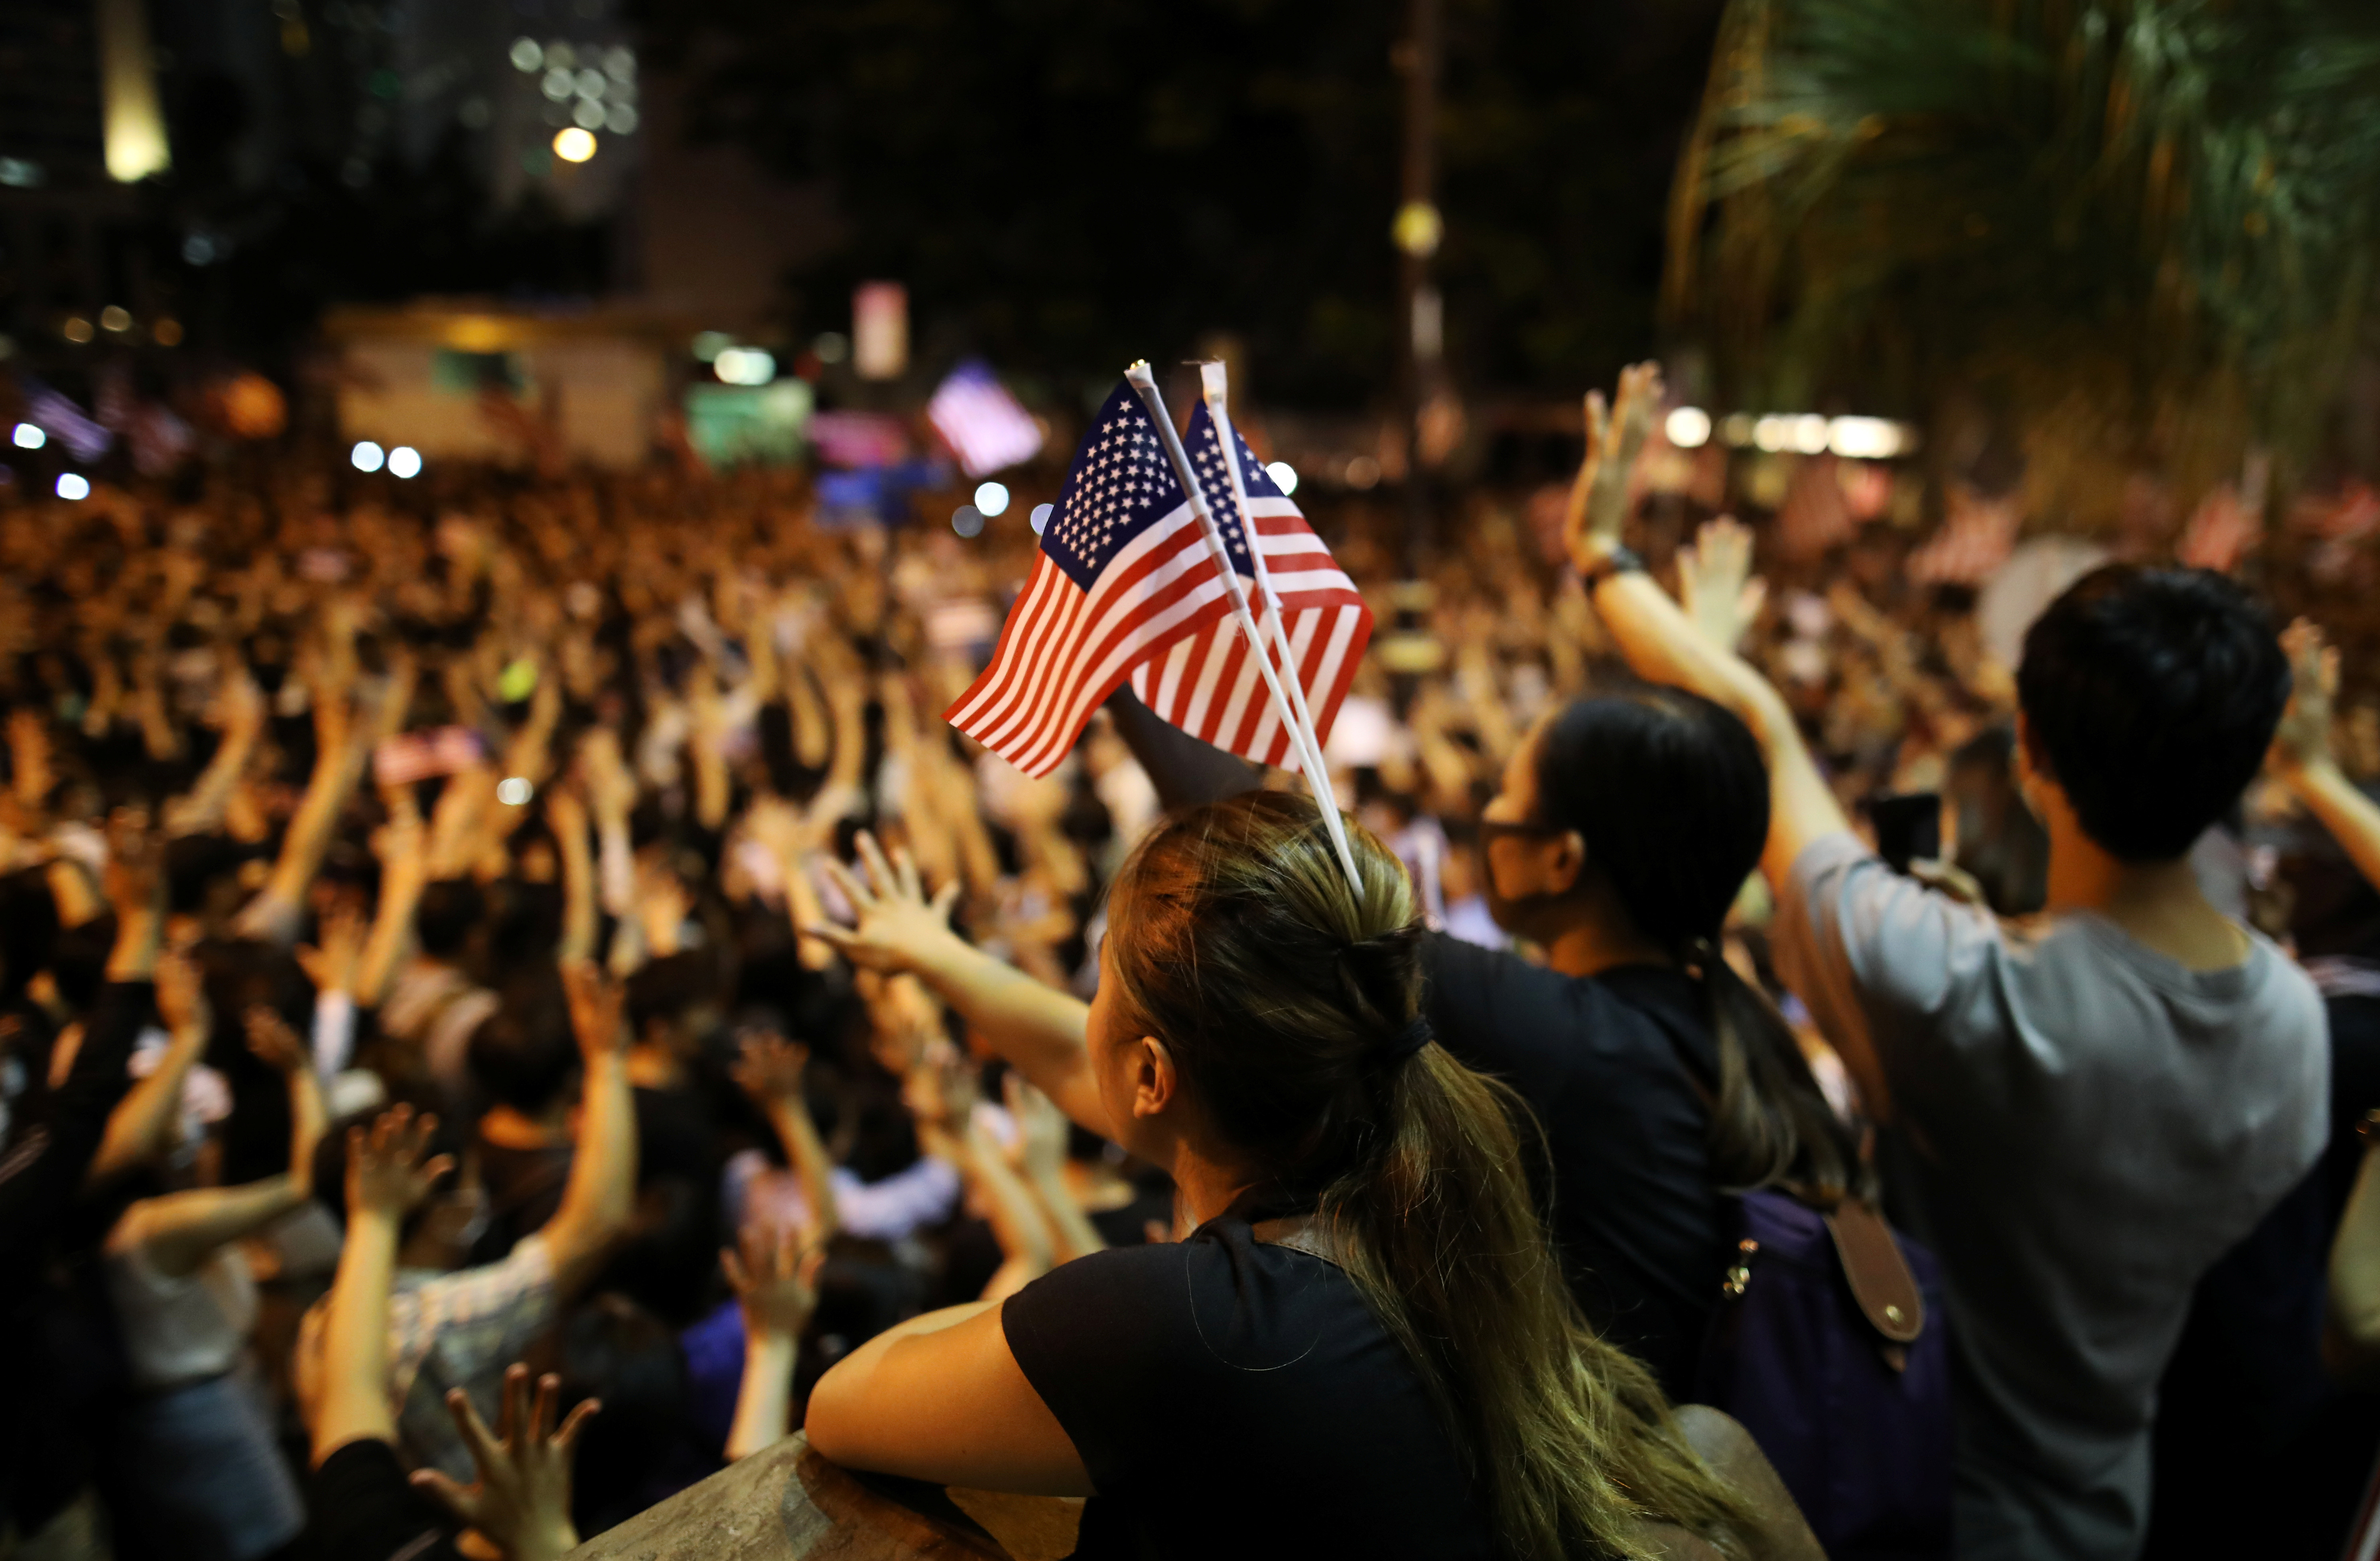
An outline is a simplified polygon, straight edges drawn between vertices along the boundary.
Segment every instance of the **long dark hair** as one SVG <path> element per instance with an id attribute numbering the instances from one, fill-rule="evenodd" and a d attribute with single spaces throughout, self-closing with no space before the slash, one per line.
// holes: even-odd
<path id="1" fill-rule="evenodd" d="M 1439 1046 L 1400 1047 L 1421 1012 L 1420 933 L 1410 883 L 1393 853 L 1351 822 L 1361 891 L 1349 883 L 1310 798 L 1261 791 L 1175 816 L 1150 832 L 1117 876 L 1109 916 L 1109 966 L 1124 1023 L 1166 1042 L 1187 1090 L 1228 1142 L 1255 1165 L 1271 1196 L 1314 1210 L 1373 1312 L 1413 1363 L 1447 1423 L 1509 1554 L 1526 1556 L 1647 1555 L 1639 1524 L 1646 1519 L 1677 1523 L 1731 1550 L 1753 1528 L 1748 1507 L 1694 1457 L 1647 1371 L 1592 1332 L 1560 1275 L 1527 1184 L 1516 1123 L 1533 1120 L 1510 1089 L 1470 1071 Z"/>
<path id="2" fill-rule="evenodd" d="M 1783 1184 L 1828 1207 L 1846 1194 L 1873 1192 L 1852 1134 L 1830 1108 L 1788 1025 L 1766 994 L 1740 977 L 1719 950 L 1724 918 L 1761 858 L 1769 826 L 1768 776 L 1757 743 L 1739 718 L 1707 699 L 1669 686 L 1650 685 L 1628 693 L 1578 700 L 1548 722 L 1539 744 L 1536 769 L 1541 821 L 1580 834 L 1588 869 L 1606 879 L 1638 933 L 1699 978 L 1707 1000 L 1718 1051 L 1718 1078 L 1705 1083 L 1710 1097 L 1709 1146 L 1716 1180 L 1735 1190 Z"/>

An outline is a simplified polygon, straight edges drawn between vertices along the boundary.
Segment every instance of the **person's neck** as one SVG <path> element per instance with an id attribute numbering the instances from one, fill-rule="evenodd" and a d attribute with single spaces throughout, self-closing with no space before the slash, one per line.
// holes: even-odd
<path id="1" fill-rule="evenodd" d="M 1178 1144 L 1169 1169 L 1177 1186 L 1177 1207 L 1184 1229 L 1194 1229 L 1225 1212 L 1243 1192 L 1255 1183 L 1255 1179 L 1245 1168 L 1220 1163 L 1187 1144 Z"/>
<path id="2" fill-rule="evenodd" d="M 1571 977 L 1591 977 L 1625 965 L 1665 965 L 1673 962 L 1667 953 L 1630 927 L 1616 926 L 1597 916 L 1586 915 L 1556 932 L 1542 943 L 1549 968 Z"/>
<path id="3" fill-rule="evenodd" d="M 2205 899 L 2188 856 L 2150 863 L 2130 863 L 2113 856 L 2066 818 L 2053 818 L 2046 911 L 2052 915 L 2086 910 L 2103 916 L 2141 945 L 2194 970 L 2214 970 L 2238 964 L 2251 947 L 2244 934 Z"/>
<path id="4" fill-rule="evenodd" d="M 500 1103 L 483 1114 L 479 1123 L 480 1137 L 489 1144 L 502 1148 L 523 1149 L 548 1148 L 572 1141 L 568 1107 L 558 1105 L 534 1116 Z"/>

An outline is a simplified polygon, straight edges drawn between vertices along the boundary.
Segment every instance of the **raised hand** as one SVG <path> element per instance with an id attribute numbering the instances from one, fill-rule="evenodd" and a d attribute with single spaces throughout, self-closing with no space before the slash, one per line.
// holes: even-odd
<path id="1" fill-rule="evenodd" d="M 305 1044 L 276 1010 L 260 1002 L 248 1008 L 242 1016 L 249 1051 L 284 1076 L 307 1070 L 310 1061 Z"/>
<path id="2" fill-rule="evenodd" d="M 2292 668 L 2292 692 L 2269 751 L 2268 765 L 2283 779 L 2331 763 L 2333 756 L 2331 743 L 2332 708 L 2338 680 L 2339 659 L 2338 649 L 2327 645 L 2320 627 L 2301 617 L 2291 623 L 2280 638 Z"/>
<path id="3" fill-rule="evenodd" d="M 478 1468 L 479 1480 L 468 1488 L 435 1470 L 416 1470 L 411 1482 L 503 1550 L 510 1561 L 552 1561 L 577 1546 L 577 1536 L 569 1515 L 571 1458 L 580 1432 L 600 1406 L 596 1399 L 583 1400 L 556 1431 L 553 1423 L 561 1380 L 551 1373 L 540 1378 L 532 1404 L 528 1367 L 516 1362 L 505 1373 L 498 1431 L 492 1434 L 460 1388 L 447 1394 L 448 1407 Z"/>
<path id="4" fill-rule="evenodd" d="M 1608 413 L 1600 392 L 1588 392 L 1585 405 L 1585 455 L 1572 487 L 1565 516 L 1564 539 L 1569 557 L 1582 569 L 1593 565 L 1619 542 L 1626 518 L 1628 478 L 1646 439 L 1665 392 L 1658 364 L 1647 361 L 1622 369 L 1615 403 Z"/>
<path id="5" fill-rule="evenodd" d="M 774 1103 L 802 1098 L 803 1077 L 810 1054 L 807 1047 L 776 1034 L 755 1031 L 742 1036 L 740 1056 L 730 1070 L 736 1083 L 756 1103 L 765 1107 Z"/>
<path id="6" fill-rule="evenodd" d="M 426 1200 L 435 1184 L 455 1168 L 453 1156 L 442 1155 L 426 1159 L 437 1123 L 435 1115 L 414 1116 L 412 1107 L 402 1104 L 381 1115 L 369 1130 L 360 1125 L 349 1128 L 346 1200 L 351 1218 L 360 1212 L 381 1216 L 396 1225 Z"/>
<path id="7" fill-rule="evenodd" d="M 832 944 L 856 966 L 888 972 L 912 971 L 926 964 L 954 938 L 948 918 L 961 889 L 956 880 L 944 884 L 929 902 L 926 897 L 914 861 L 905 850 L 897 850 L 889 861 L 871 833 L 861 831 L 856 840 L 862 865 L 858 873 L 831 859 L 822 865 L 857 914 L 854 926 L 846 929 L 825 922 L 801 930 Z"/>
<path id="8" fill-rule="evenodd" d="M 1720 649 L 1734 651 L 1766 601 L 1767 581 L 1751 575 L 1753 534 L 1730 516 L 1722 516 L 1699 526 L 1694 543 L 1678 552 L 1682 606 L 1705 637 Z"/>
<path id="9" fill-rule="evenodd" d="M 1037 1180 L 1058 1178 L 1062 1174 L 1071 1127 L 1065 1116 L 1047 1095 L 1026 1081 L 1020 1073 L 1011 1069 L 1004 1079 L 1007 1108 L 1020 1131 L 1014 1155 L 1019 1170 Z"/>
<path id="10" fill-rule="evenodd" d="M 804 1248 L 801 1233 L 790 1228 L 781 1229 L 771 1240 L 770 1232 L 758 1226 L 748 1226 L 740 1232 L 741 1252 L 722 1247 L 720 1254 L 722 1270 L 738 1299 L 748 1337 L 771 1336 L 785 1339 L 797 1338 L 806 1327 L 817 1303 L 816 1277 L 823 1259 L 823 1250 Z"/>
<path id="11" fill-rule="evenodd" d="M 624 1022 L 625 988 L 620 983 L 608 980 L 590 960 L 565 960 L 560 967 L 573 1028 L 583 1057 L 614 1056 L 625 1051 L 627 1036 Z"/>
<path id="12" fill-rule="evenodd" d="M 354 992 L 357 966 L 369 931 L 361 915 L 353 906 L 343 902 L 322 918 L 319 946 L 300 946 L 295 950 L 298 960 L 319 992 Z"/>
<path id="13" fill-rule="evenodd" d="M 172 1035 L 205 1035 L 212 1030 L 212 1012 L 206 998 L 200 972 L 195 962 L 186 955 L 176 954 L 160 957 L 155 973 L 157 1011 L 164 1026 Z"/>

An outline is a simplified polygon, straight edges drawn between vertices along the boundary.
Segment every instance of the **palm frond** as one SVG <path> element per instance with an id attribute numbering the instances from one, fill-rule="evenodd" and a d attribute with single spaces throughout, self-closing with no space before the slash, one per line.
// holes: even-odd
<path id="1" fill-rule="evenodd" d="M 1705 338 L 1738 405 L 1788 407 L 1833 392 L 1920 414 L 1951 392 L 1995 398 L 2022 426 L 2042 466 L 2106 469 L 2061 502 L 2111 514 L 2118 469 L 2158 460 L 2188 480 L 2232 464 L 2252 440 L 2289 454 L 2304 450 L 2369 297 L 2380 205 L 2380 9 L 2329 0 L 1732 0 L 1673 196 L 1665 301 L 1672 322 Z"/>

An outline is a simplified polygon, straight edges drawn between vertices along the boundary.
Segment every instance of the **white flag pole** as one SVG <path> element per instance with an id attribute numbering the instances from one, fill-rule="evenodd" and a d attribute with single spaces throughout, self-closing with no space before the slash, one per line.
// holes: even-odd
<path id="1" fill-rule="evenodd" d="M 1232 495 L 1247 536 L 1257 589 L 1261 602 L 1263 625 L 1279 647 L 1283 667 L 1291 670 L 1284 682 L 1296 720 L 1291 732 L 1310 785 L 1329 816 L 1338 817 L 1333 784 L 1326 765 L 1318 733 L 1311 717 L 1302 681 L 1295 670 L 1298 662 L 1285 626 L 1246 491 L 1236 435 L 1229 416 L 1227 367 L 1217 360 L 1201 365 L 1202 390 L 1224 454 Z"/>
<path id="2" fill-rule="evenodd" d="M 1295 716 L 1252 614 L 1215 520 L 1146 359 L 1128 367 L 1124 376 L 1144 403 L 1205 538 L 1209 551 L 1268 689 L 1277 719 L 1296 732 Z M 1364 886 L 1336 806 L 1321 805 L 1320 812 L 1351 885 L 1360 896 Z M 1253 553 L 1256 540 L 1252 532 L 1247 540 Z"/>

